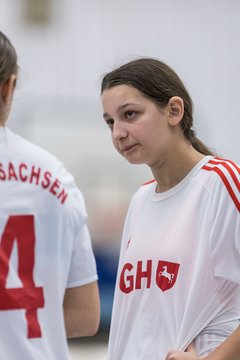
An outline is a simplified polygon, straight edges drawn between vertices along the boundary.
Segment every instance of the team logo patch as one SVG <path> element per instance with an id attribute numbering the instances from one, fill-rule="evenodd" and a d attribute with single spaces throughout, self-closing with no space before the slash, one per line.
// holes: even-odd
<path id="1" fill-rule="evenodd" d="M 159 288 L 163 291 L 165 291 L 173 287 L 176 281 L 180 264 L 163 261 L 159 260 L 158 263 L 156 274 L 156 282 Z"/>

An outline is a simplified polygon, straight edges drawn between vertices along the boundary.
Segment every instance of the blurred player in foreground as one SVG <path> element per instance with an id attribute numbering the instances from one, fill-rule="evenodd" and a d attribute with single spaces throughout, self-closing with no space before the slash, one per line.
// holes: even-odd
<path id="1" fill-rule="evenodd" d="M 117 278 L 110 335 L 108 360 L 180 360 L 195 359 L 199 356 L 209 360 L 240 360 L 240 223 L 239 218 L 240 204 L 239 193 L 240 189 L 239 168 L 235 163 L 215 156 L 197 137 L 193 128 L 192 101 L 186 89 L 176 73 L 167 65 L 156 59 L 142 58 L 123 65 L 107 74 L 102 80 L 102 99 L 104 111 L 104 118 L 111 131 L 112 141 L 117 151 L 132 164 L 148 164 L 155 179 L 140 187 L 133 197 L 128 211 L 123 234 Z"/>
<path id="2" fill-rule="evenodd" d="M 6 36 L 0 31 L 0 241 L 0 359 L 23 360 L 64 360 L 68 358 L 67 338 L 95 335 L 99 325 L 99 299 L 96 266 L 89 234 L 86 223 L 87 217 L 84 201 L 81 193 L 75 184 L 72 175 L 66 171 L 61 163 L 52 155 L 15 134 L 5 126 L 10 112 L 18 71 L 16 51 Z"/>

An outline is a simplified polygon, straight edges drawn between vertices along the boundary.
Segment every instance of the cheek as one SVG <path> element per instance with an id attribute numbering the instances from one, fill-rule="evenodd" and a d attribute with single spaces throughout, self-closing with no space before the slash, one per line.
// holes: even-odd
<path id="1" fill-rule="evenodd" d="M 112 136 L 112 142 L 114 147 L 117 151 L 121 153 L 120 148 L 119 150 L 118 142 L 115 140 L 114 139 Z"/>

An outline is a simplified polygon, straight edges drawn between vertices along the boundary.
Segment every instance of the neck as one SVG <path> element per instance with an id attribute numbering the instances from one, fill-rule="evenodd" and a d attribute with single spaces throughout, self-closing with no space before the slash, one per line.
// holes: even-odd
<path id="1" fill-rule="evenodd" d="M 175 186 L 184 179 L 184 178 L 199 161 L 204 158 L 204 155 L 198 152 L 189 144 L 187 151 L 177 151 L 168 156 L 164 159 L 160 161 L 157 165 L 151 168 L 153 174 L 157 182 L 157 192 L 163 192 L 168 190 Z"/>
<path id="2" fill-rule="evenodd" d="M 0 108 L 0 127 L 4 127 L 6 123 L 7 119 L 7 115 L 5 114 L 7 114 L 5 110 L 5 108 L 4 110 L 1 106 Z"/>
<path id="3" fill-rule="evenodd" d="M 5 122 L 0 118 L 0 127 L 4 127 L 5 126 Z"/>

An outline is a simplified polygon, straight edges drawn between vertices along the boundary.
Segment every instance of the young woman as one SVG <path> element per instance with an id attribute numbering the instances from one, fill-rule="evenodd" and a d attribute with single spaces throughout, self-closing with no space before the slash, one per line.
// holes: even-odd
<path id="1" fill-rule="evenodd" d="M 16 51 L 6 36 L 0 31 L 0 200 L 0 337 L 1 341 L 0 359 L 23 360 L 55 359 L 64 360 L 68 358 L 66 337 L 90 336 L 96 332 L 99 324 L 99 302 L 96 267 L 89 234 L 86 223 L 87 215 L 82 195 L 76 186 L 72 175 L 67 172 L 59 161 L 50 154 L 15 134 L 5 126 L 11 107 L 18 71 Z"/>
<path id="2" fill-rule="evenodd" d="M 234 162 L 216 157 L 196 136 L 193 128 L 192 101 L 182 82 L 174 71 L 165 64 L 155 59 L 141 58 L 130 62 L 105 75 L 102 82 L 102 100 L 104 112 L 104 119 L 110 129 L 113 143 L 117 151 L 132 164 L 147 164 L 151 169 L 154 179 L 140 187 L 131 200 L 124 228 L 118 270 L 110 335 L 108 360 L 184 360 L 202 357 L 213 360 L 240 360 L 240 332 L 239 328 L 240 310 L 240 235 L 239 217 L 240 205 L 239 192 L 240 188 L 239 168 Z"/>

